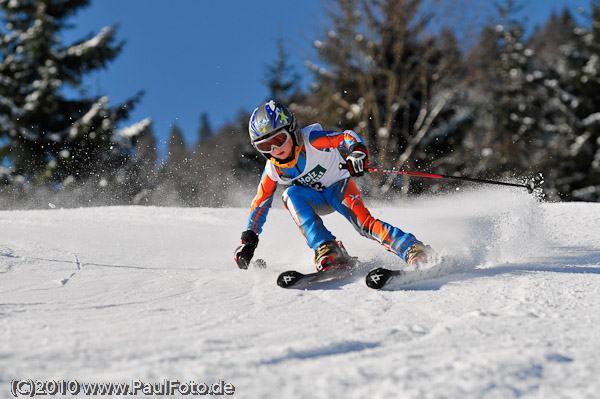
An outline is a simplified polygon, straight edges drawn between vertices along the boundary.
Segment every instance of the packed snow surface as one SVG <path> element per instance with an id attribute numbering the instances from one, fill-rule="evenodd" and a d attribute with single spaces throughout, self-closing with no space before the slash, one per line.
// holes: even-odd
<path id="1" fill-rule="evenodd" d="M 522 190 L 501 189 L 367 205 L 374 216 L 410 232 L 440 252 L 461 260 L 454 273 L 385 291 L 374 291 L 365 286 L 364 277 L 328 283 L 312 290 L 283 290 L 274 283 L 278 274 L 286 270 L 313 271 L 313 255 L 286 210 L 277 204 L 271 211 L 254 258 L 266 259 L 267 269 L 237 270 L 232 254 L 246 225 L 248 209 L 116 207 L 0 212 L 0 398 L 9 397 L 12 379 L 73 380 L 80 382 L 162 382 L 167 379 L 211 384 L 222 380 L 235 386 L 234 398 L 599 398 L 600 390 L 600 203 L 541 203 Z M 323 220 L 352 254 L 375 266 L 402 268 L 402 262 L 378 244 L 359 235 L 340 215 L 329 215 Z"/>

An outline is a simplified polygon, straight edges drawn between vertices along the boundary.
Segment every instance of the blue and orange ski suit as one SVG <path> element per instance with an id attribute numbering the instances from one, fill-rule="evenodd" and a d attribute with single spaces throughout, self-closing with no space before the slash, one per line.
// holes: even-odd
<path id="1" fill-rule="evenodd" d="M 411 246 L 420 242 L 411 234 L 373 217 L 365 206 L 359 191 L 347 170 L 340 170 L 339 164 L 345 162 L 337 148 L 349 149 L 355 144 L 364 142 L 358 134 L 349 130 L 343 132 L 323 131 L 318 123 L 302 129 L 302 148 L 294 166 L 276 164 L 271 160 L 267 161 L 256 195 L 252 202 L 247 229 L 254 231 L 257 235 L 261 233 L 278 184 L 290 186 L 283 193 L 282 198 L 285 206 L 300 229 L 310 247 L 314 250 L 324 242 L 336 238 L 324 225 L 321 216 L 337 211 L 346 218 L 361 235 L 377 241 L 387 249 L 405 260 L 405 255 Z"/>

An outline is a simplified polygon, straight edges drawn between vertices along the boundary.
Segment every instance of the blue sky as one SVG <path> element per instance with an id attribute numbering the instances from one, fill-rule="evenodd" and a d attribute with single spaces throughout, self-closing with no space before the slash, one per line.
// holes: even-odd
<path id="1" fill-rule="evenodd" d="M 317 61 L 310 45 L 314 39 L 322 39 L 326 23 L 324 12 L 326 0 L 284 0 L 265 3 L 241 0 L 171 0 L 92 0 L 91 5 L 72 18 L 75 27 L 63 33 L 64 44 L 98 32 L 105 26 L 119 23 L 118 38 L 127 41 L 123 52 L 107 69 L 90 75 L 86 81 L 86 86 L 91 95 L 108 95 L 113 105 L 130 97 L 140 90 L 147 91 L 127 124 L 136 122 L 148 117 L 152 119 L 160 150 L 164 151 L 164 144 L 173 123 L 180 127 L 188 144 L 195 142 L 201 113 L 208 112 L 213 130 L 233 119 L 241 108 L 250 111 L 267 97 L 268 91 L 262 82 L 267 65 L 277 59 L 277 39 L 282 38 L 287 52 L 297 71 L 303 75 L 303 85 L 311 81 L 303 64 L 305 60 Z M 523 13 L 527 16 L 530 27 L 543 23 L 553 13 L 567 6 L 574 14 L 577 7 L 590 8 L 590 0 L 533 0 L 524 2 Z"/>
<path id="2" fill-rule="evenodd" d="M 129 122 L 136 122 L 147 117 L 152 118 L 154 130 L 160 141 L 166 141 L 172 124 L 177 124 L 185 134 L 188 144 L 196 140 L 200 114 L 207 111 L 213 130 L 227 121 L 233 121 L 238 111 L 243 108 L 250 111 L 268 95 L 268 91 L 262 83 L 267 65 L 276 60 L 277 38 L 285 39 L 285 48 L 299 72 L 305 72 L 303 54 L 310 50 L 311 39 L 318 35 L 312 22 L 320 7 L 319 0 L 273 2 L 268 7 L 252 1 L 159 0 L 93 0 L 91 6 L 81 10 L 71 21 L 76 27 L 65 32 L 63 39 L 65 44 L 99 31 L 105 26 L 119 23 L 118 38 L 127 41 L 124 49 L 118 58 L 110 64 L 107 69 L 90 75 L 85 84 L 92 95 L 109 95 L 111 104 L 116 104 L 144 89 L 146 93 Z"/>

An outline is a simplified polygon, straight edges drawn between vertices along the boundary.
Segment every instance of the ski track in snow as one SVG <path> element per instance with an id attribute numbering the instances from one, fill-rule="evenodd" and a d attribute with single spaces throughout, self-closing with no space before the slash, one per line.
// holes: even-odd
<path id="1" fill-rule="evenodd" d="M 249 209 L 117 207 L 0 212 L 0 398 L 9 397 L 11 379 L 74 379 L 84 382 L 158 382 L 168 379 L 213 383 L 221 379 L 234 385 L 236 398 L 597 398 L 600 387 L 600 203 L 539 203 L 522 191 L 502 189 L 368 205 L 374 216 L 410 232 L 443 253 L 457 259 L 455 272 L 381 291 L 370 290 L 364 283 L 364 275 L 305 290 L 284 290 L 274 284 L 278 273 L 287 270 L 312 271 L 313 255 L 286 211 L 278 204 L 271 211 L 254 258 L 266 259 L 267 269 L 236 270 L 232 254 L 245 227 Z M 359 236 L 340 215 L 325 216 L 326 225 L 342 240 L 350 253 L 374 266 L 403 267 L 400 261 L 376 243 Z"/>

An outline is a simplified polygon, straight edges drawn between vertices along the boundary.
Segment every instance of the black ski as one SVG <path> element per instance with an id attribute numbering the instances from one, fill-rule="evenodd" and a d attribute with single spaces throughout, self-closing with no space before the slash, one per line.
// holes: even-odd
<path id="1" fill-rule="evenodd" d="M 287 271 L 282 273 L 278 276 L 277 283 L 281 288 L 302 288 L 331 280 L 344 278 L 352 274 L 352 272 L 359 263 L 355 257 L 349 262 L 333 266 L 323 271 L 304 274 L 294 270 Z"/>
<path id="2" fill-rule="evenodd" d="M 366 285 L 373 289 L 381 289 L 389 282 L 393 279 L 406 273 L 402 270 L 392 270 L 380 267 L 372 270 L 366 275 Z"/>
<path id="3" fill-rule="evenodd" d="M 396 269 L 389 269 L 381 267 L 371 270 L 366 276 L 365 281 L 367 286 L 373 289 L 381 289 L 388 286 L 404 286 L 415 282 L 434 279 L 463 272 L 469 268 L 469 262 L 455 257 L 443 256 L 432 260 L 432 264 L 423 269 L 422 268 L 398 270 Z"/>

